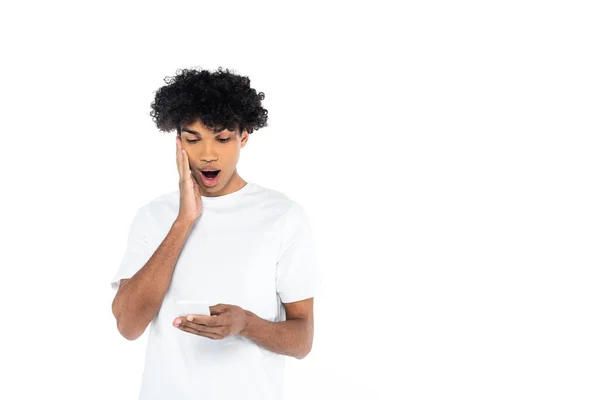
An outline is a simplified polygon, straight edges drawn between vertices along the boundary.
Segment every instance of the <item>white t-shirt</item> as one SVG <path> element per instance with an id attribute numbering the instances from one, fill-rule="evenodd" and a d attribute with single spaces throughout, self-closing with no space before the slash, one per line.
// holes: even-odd
<path id="1" fill-rule="evenodd" d="M 248 181 L 244 188 L 226 195 L 215 197 L 202 196 L 203 212 L 189 233 L 175 267 L 171 281 L 160 310 L 150 324 L 146 357 L 139 400 L 209 399 L 214 400 L 283 400 L 284 356 L 262 348 L 249 339 L 236 335 L 220 340 L 215 340 L 182 331 L 171 324 L 177 316 L 174 306 L 176 300 L 201 300 L 213 305 L 220 303 L 237 305 L 268 321 L 285 321 L 285 310 L 282 304 L 314 297 L 320 282 L 316 251 L 307 217 L 301 205 L 279 192 Z M 167 235 L 179 212 L 179 191 L 174 191 L 153 199 L 139 209 L 131 224 L 126 250 L 117 273 L 111 282 L 111 286 L 116 292 L 120 279 L 130 278 L 145 264 Z"/>

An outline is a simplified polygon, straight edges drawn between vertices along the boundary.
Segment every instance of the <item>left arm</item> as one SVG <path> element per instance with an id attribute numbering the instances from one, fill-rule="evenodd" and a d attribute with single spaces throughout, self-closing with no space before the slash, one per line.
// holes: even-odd
<path id="1" fill-rule="evenodd" d="M 286 311 L 286 321 L 273 322 L 262 319 L 252 312 L 245 310 L 246 316 L 246 322 L 245 326 L 239 334 L 253 341 L 260 346 L 271 351 L 300 359 L 304 358 L 311 351 L 312 347 L 314 329 L 313 308 L 313 298 L 303 300 L 291 303 L 283 303 Z"/>

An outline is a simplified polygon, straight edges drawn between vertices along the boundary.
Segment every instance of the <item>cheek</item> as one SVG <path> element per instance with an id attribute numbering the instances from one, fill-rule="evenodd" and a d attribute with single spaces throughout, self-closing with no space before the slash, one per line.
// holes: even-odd
<path id="1" fill-rule="evenodd" d="M 237 146 L 239 145 L 234 144 L 230 150 L 229 148 L 228 154 L 228 158 L 231 160 L 235 160 L 236 162 L 239 158 L 241 152 L 239 147 Z"/>
<path id="2" fill-rule="evenodd" d="M 240 153 L 239 149 L 236 147 L 232 146 L 232 147 L 227 149 L 222 155 L 224 158 L 224 160 L 227 160 L 227 165 L 232 166 L 237 163 Z"/>

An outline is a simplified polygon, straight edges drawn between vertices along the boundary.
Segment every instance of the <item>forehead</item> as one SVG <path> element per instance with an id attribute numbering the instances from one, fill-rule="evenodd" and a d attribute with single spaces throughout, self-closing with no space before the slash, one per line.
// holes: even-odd
<path id="1" fill-rule="evenodd" d="M 195 122 L 181 125 L 181 129 L 182 133 L 186 133 L 194 135 L 211 135 L 209 134 L 215 135 L 233 133 L 235 132 L 226 129 L 219 132 L 215 132 L 207 127 L 199 121 Z"/>

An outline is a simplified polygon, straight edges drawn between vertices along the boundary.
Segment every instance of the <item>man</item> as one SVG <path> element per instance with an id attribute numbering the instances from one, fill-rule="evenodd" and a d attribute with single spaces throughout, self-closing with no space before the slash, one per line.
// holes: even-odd
<path id="1" fill-rule="evenodd" d="M 241 149 L 246 145 L 252 132 L 267 125 L 267 111 L 260 105 L 265 96 L 251 88 L 249 79 L 220 68 L 213 72 L 202 70 L 180 70 L 157 91 L 150 113 L 159 130 L 166 132 L 176 129 L 176 155 L 180 189 L 157 197 L 140 208 L 133 219 L 124 256 L 111 285 L 117 291 L 112 307 L 119 331 L 126 339 L 135 340 L 150 326 L 140 399 L 279 400 L 283 398 L 283 374 L 285 355 L 301 359 L 311 351 L 313 337 L 313 300 L 319 281 L 316 252 L 307 216 L 300 205 L 281 193 L 244 180 L 236 169 Z M 209 315 L 178 315 L 175 306 L 177 300 L 200 300 L 212 304 Z"/>

